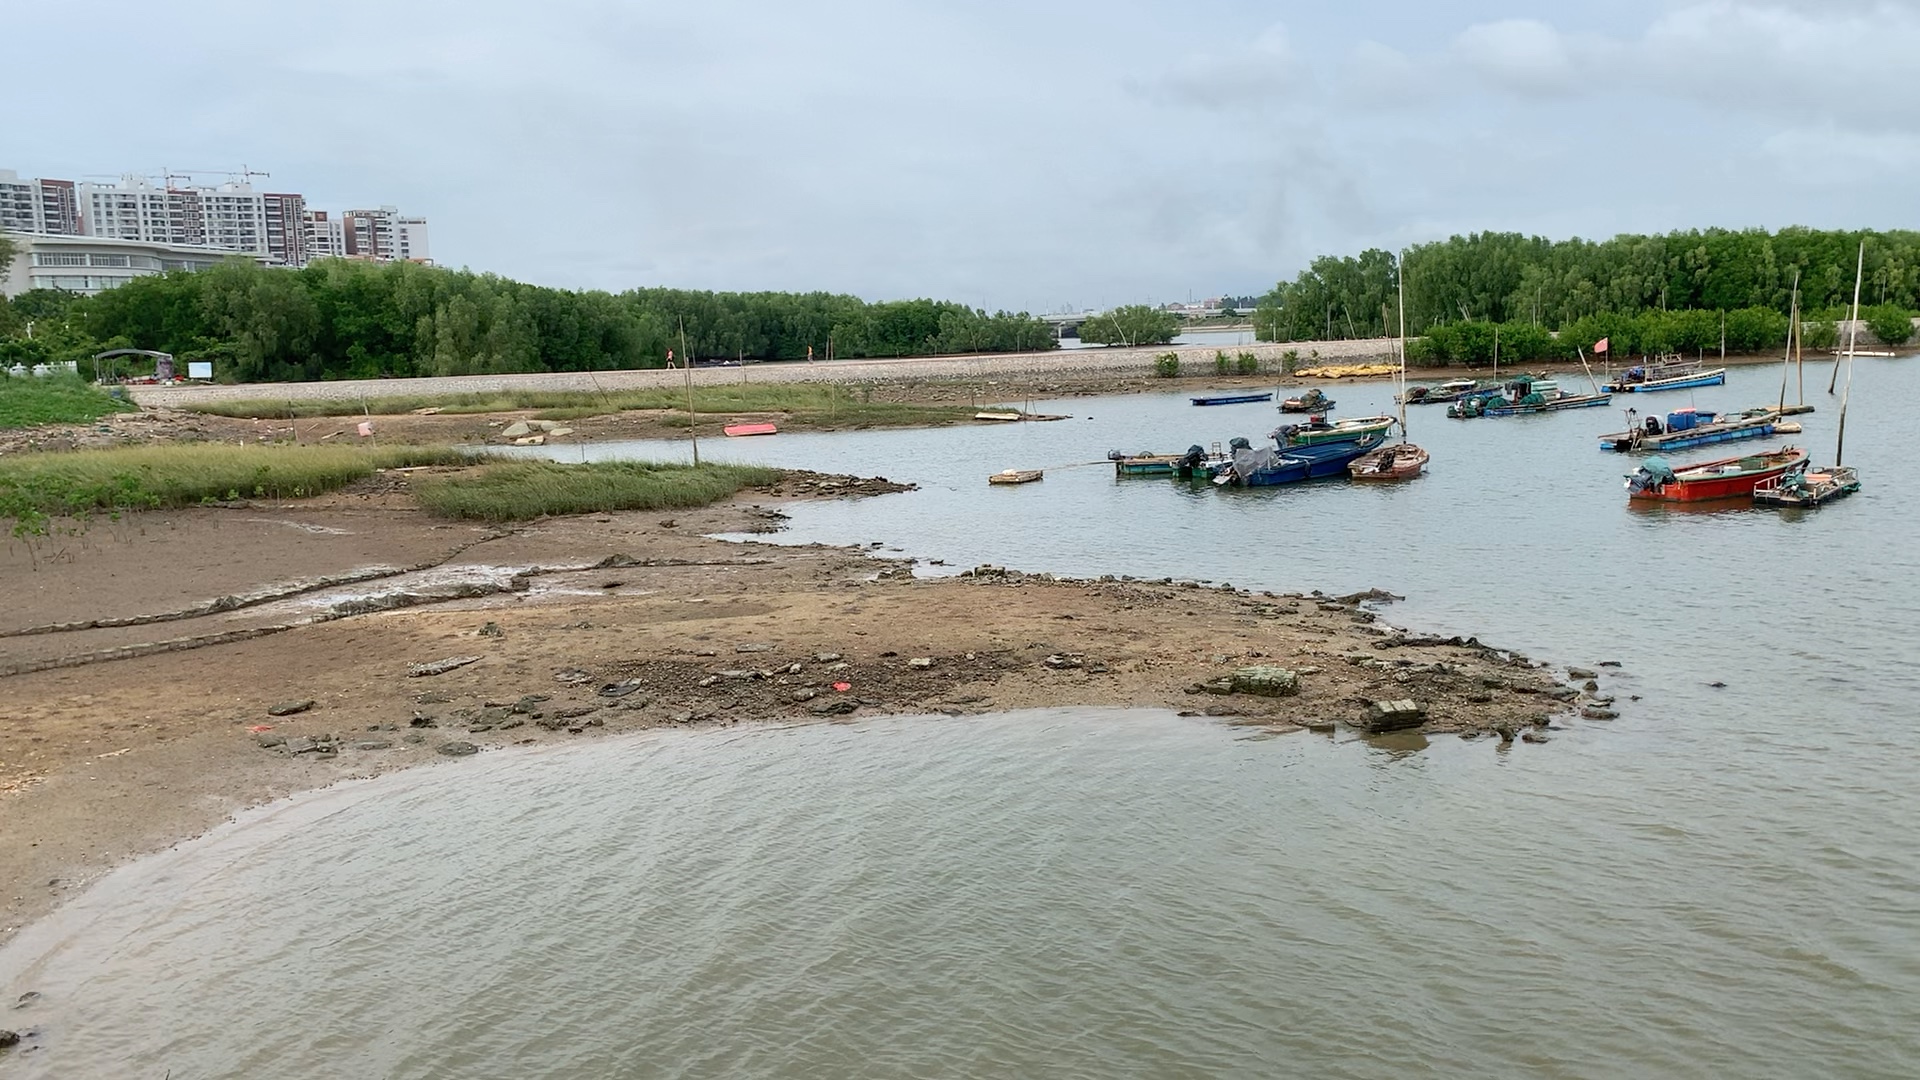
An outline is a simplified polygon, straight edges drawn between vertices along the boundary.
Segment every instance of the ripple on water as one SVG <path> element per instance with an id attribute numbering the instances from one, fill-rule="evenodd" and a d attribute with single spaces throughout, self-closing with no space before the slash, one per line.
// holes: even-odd
<path id="1" fill-rule="evenodd" d="M 116 1075 L 169 1067 L 176 1076 L 975 1076 L 979 1075 L 1702 1076 L 1896 1075 L 1920 1061 L 1909 1013 L 1920 983 L 1901 921 L 1912 919 L 1913 847 L 1868 824 L 1844 835 L 1809 827 L 1743 837 L 1730 821 L 1672 820 L 1595 769 L 1608 739 L 1570 734 L 1525 754 L 1443 739 L 1412 756 L 1305 736 L 1249 743 L 1231 728 L 1152 712 L 1062 710 L 960 721 L 917 719 L 744 732 L 664 733 L 430 768 L 296 798 L 119 874 L 0 953 L 0 986 L 41 990 L 45 1048 L 19 1061 L 23 1076 Z"/>

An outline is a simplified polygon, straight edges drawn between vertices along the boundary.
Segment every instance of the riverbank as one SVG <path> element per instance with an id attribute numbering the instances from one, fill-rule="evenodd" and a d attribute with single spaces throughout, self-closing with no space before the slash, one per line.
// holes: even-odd
<path id="1" fill-rule="evenodd" d="M 157 442 L 322 442 L 363 440 L 427 444 L 500 444 L 517 421 L 556 416 L 570 430 L 548 441 L 581 442 L 687 438 L 687 414 L 683 407 L 624 407 L 621 397 L 683 386 L 684 371 L 646 370 L 285 384 L 128 388 L 142 411 L 105 416 L 92 423 L 0 431 L 0 453 L 91 448 Z M 1179 378 L 1156 378 L 1151 366 L 1163 349 L 1107 349 L 1027 354 L 696 369 L 696 437 L 718 438 L 729 423 L 771 423 L 788 432 L 992 423 L 972 418 L 976 411 L 1070 412 L 1056 402 L 1091 396 L 1233 389 L 1280 389 L 1387 380 L 1383 375 L 1329 379 L 1279 374 L 1286 351 L 1296 352 L 1299 365 L 1378 363 L 1390 357 L 1392 341 L 1382 340 L 1261 345 L 1244 348 L 1258 358 L 1260 373 L 1218 375 L 1211 346 L 1176 348 L 1183 365 Z M 834 385 L 829 407 L 772 408 L 736 391 L 741 383 L 759 388 Z M 1447 366 L 1408 372 L 1412 382 L 1492 377 L 1489 370 Z M 1579 380 L 1585 376 L 1579 364 L 1539 364 L 1525 367 Z M 1777 363 L 1778 356 L 1728 356 L 1728 366 Z M 258 415 L 227 416 L 198 410 L 259 405 Z M 459 411 L 436 409 L 435 403 L 459 403 Z M 372 435 L 358 434 L 364 421 Z"/>
<path id="2" fill-rule="evenodd" d="M 897 490 L 883 482 L 803 475 L 699 511 L 582 515 L 507 527 L 434 519 L 415 507 L 402 472 L 322 498 L 145 513 L 101 524 L 32 559 L 16 547 L 0 565 L 10 605 L 0 629 L 0 668 L 11 722 L 0 733 L 0 879 L 16 884 L 0 898 L 0 941 L 116 864 L 198 834 L 238 809 L 341 780 L 514 745 L 592 739 L 635 730 L 925 713 L 952 716 L 1059 705 L 1167 707 L 1276 731 L 1365 729 L 1374 700 L 1414 700 L 1425 712 L 1417 731 L 1534 738 L 1575 689 L 1522 658 L 1469 641 L 1430 639 L 1391 630 L 1371 597 L 1273 596 L 1191 582 L 1065 581 L 985 567 L 962 577 L 923 577 L 886 551 L 726 542 L 709 536 L 777 530 L 783 501 Z M 1218 680 L 1254 665 L 1282 665 L 1299 680 L 1289 696 L 1230 693 Z"/>

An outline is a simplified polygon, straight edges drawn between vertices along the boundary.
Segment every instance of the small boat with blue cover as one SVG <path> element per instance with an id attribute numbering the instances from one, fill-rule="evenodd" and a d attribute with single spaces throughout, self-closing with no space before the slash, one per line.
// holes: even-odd
<path id="1" fill-rule="evenodd" d="M 1605 434 L 1599 437 L 1601 450 L 1621 452 L 1659 452 L 1754 438 L 1766 438 L 1782 431 L 1777 412 L 1765 411 L 1720 419 L 1715 412 L 1690 407 L 1667 413 L 1664 424 L 1659 416 L 1651 415 L 1636 423 L 1637 411 L 1627 410 L 1629 427 L 1626 431 Z M 1784 425 L 1796 429 L 1798 425 Z"/>
<path id="2" fill-rule="evenodd" d="M 1271 401 L 1274 394 L 1270 391 L 1211 395 L 1190 397 L 1191 404 L 1197 406 L 1213 406 L 1242 403 Z"/>
<path id="3" fill-rule="evenodd" d="M 1347 478 L 1349 463 L 1382 445 L 1383 437 L 1376 433 L 1355 440 L 1313 445 L 1238 450 L 1234 455 L 1231 464 L 1212 479 L 1216 486 L 1256 487 L 1275 486 L 1331 477 Z"/>
<path id="4" fill-rule="evenodd" d="M 1723 367 L 1704 371 L 1701 362 L 1674 354 L 1668 354 L 1642 364 L 1629 367 L 1605 387 L 1610 392 L 1635 393 L 1703 387 L 1724 384 L 1727 369 Z"/>

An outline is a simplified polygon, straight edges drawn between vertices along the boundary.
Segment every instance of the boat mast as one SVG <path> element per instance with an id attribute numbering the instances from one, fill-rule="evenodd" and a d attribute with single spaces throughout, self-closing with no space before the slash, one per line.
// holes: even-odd
<path id="1" fill-rule="evenodd" d="M 1859 253 L 1857 257 L 1856 281 L 1850 321 L 1847 357 L 1850 363 L 1855 350 L 1859 321 L 1859 300 L 1864 257 L 1864 239 L 1860 245 Z M 1836 355 L 1833 372 L 1830 378 L 1829 395 L 1833 393 L 1840 366 L 1840 358 Z"/>
<path id="2" fill-rule="evenodd" d="M 1783 366 L 1782 384 L 1777 411 L 1778 416 L 1785 416 L 1785 399 L 1794 351 L 1795 337 L 1795 329 L 1797 321 L 1797 290 L 1799 274 L 1796 270 L 1790 307 L 1789 327 Z"/>
<path id="3" fill-rule="evenodd" d="M 1848 380 L 1842 396 L 1836 441 L 1835 468 L 1839 467 L 1842 463 L 1846 409 L 1850 393 L 1857 335 L 1859 298 L 1864 256 L 1864 241 L 1862 241 L 1857 261 L 1855 294 L 1853 308 L 1853 323 L 1850 329 L 1847 359 Z M 1837 375 L 1839 364 L 1836 359 L 1835 370 Z"/>
<path id="4" fill-rule="evenodd" d="M 1404 261 L 1406 251 L 1402 251 L 1396 276 L 1398 288 L 1399 309 L 1398 313 L 1399 333 L 1397 345 L 1399 364 L 1399 420 L 1402 431 L 1402 442 L 1407 442 L 1406 408 L 1407 392 L 1406 377 Z"/>

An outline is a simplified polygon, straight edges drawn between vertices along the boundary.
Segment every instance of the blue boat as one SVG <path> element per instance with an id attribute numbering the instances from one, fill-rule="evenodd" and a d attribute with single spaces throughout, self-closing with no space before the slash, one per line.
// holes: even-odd
<path id="1" fill-rule="evenodd" d="M 1254 392 L 1252 393 L 1228 394 L 1192 397 L 1189 402 L 1196 406 L 1211 406 L 1241 403 L 1272 401 L 1273 392 Z"/>
<path id="2" fill-rule="evenodd" d="M 1605 387 L 1610 392 L 1639 393 L 1722 385 L 1726 377 L 1725 367 L 1703 371 L 1700 361 L 1671 354 L 1627 369 Z"/>
<path id="3" fill-rule="evenodd" d="M 1355 440 L 1294 447 L 1249 449 L 1236 452 L 1231 465 L 1214 477 L 1213 484 L 1247 487 L 1283 485 L 1317 479 L 1349 476 L 1348 464 L 1381 445 L 1383 437 L 1375 434 Z"/>
<path id="4" fill-rule="evenodd" d="M 1648 416 L 1642 423 L 1634 424 L 1632 410 L 1628 414 L 1630 426 L 1626 431 L 1600 435 L 1600 446 L 1603 451 L 1628 452 L 1661 452 L 1746 439 L 1770 437 L 1782 429 L 1778 414 L 1771 411 L 1719 420 L 1713 411 L 1687 408 L 1668 413 L 1663 424 L 1658 416 Z M 1798 430 L 1797 425 L 1785 425 L 1789 432 Z"/>

